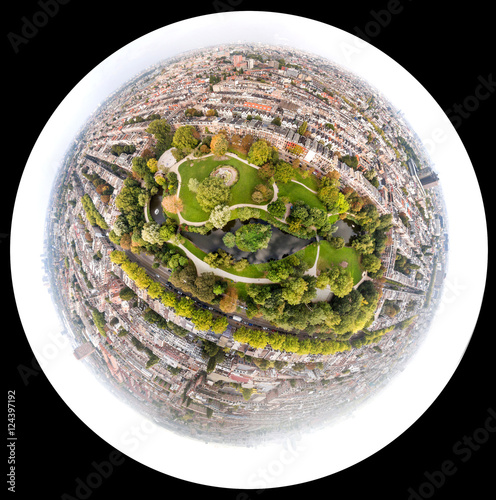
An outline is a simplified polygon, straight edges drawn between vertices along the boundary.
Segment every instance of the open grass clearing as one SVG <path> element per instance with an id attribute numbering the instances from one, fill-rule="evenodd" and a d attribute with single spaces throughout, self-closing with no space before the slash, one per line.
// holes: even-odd
<path id="1" fill-rule="evenodd" d="M 207 221 L 209 214 L 201 208 L 196 199 L 196 194 L 190 191 L 188 185 L 190 179 L 195 178 L 200 182 L 207 178 L 215 168 L 221 165 L 229 165 L 235 167 L 239 173 L 239 179 L 231 188 L 231 198 L 230 205 L 245 204 L 254 204 L 251 196 L 256 186 L 263 183 L 258 176 L 256 169 L 234 158 L 228 158 L 224 160 L 218 160 L 213 157 L 208 157 L 203 159 L 197 160 L 186 161 L 181 164 L 179 168 L 179 172 L 181 179 L 181 187 L 179 196 L 183 202 L 184 208 L 181 214 L 184 219 L 189 221 L 196 222 Z M 261 206 L 266 203 L 260 203 Z"/>
<path id="2" fill-rule="evenodd" d="M 306 178 L 302 175 L 302 171 L 300 170 L 295 169 L 294 178 L 297 181 L 303 184 L 313 191 L 317 191 L 320 183 L 319 179 L 314 175 L 309 172 L 309 174 Z"/>
<path id="3" fill-rule="evenodd" d="M 290 199 L 291 203 L 293 203 L 298 200 L 303 201 L 307 206 L 318 208 L 322 210 L 326 211 L 324 204 L 318 199 L 317 195 L 313 193 L 304 187 L 299 184 L 290 181 L 285 184 L 282 183 L 278 184 L 279 191 L 277 197 L 286 196 Z"/>
<path id="4" fill-rule="evenodd" d="M 338 265 L 343 261 L 348 262 L 347 270 L 351 272 L 354 284 L 358 283 L 362 276 L 363 269 L 359 261 L 359 254 L 352 248 L 348 247 L 344 247 L 340 249 L 335 249 L 328 241 L 319 241 L 320 249 L 319 257 L 317 266 L 320 271 L 330 268 L 333 265 Z"/>

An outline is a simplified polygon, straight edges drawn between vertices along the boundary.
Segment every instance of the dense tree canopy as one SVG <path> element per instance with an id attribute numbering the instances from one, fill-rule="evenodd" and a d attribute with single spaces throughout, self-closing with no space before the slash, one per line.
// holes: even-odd
<path id="1" fill-rule="evenodd" d="M 224 183 L 220 177 L 208 177 L 199 184 L 196 196 L 198 202 L 202 209 L 209 213 L 218 205 L 229 205 L 230 197 L 230 189 Z"/>
<path id="2" fill-rule="evenodd" d="M 151 244 L 162 244 L 164 240 L 162 238 L 160 232 L 160 225 L 154 221 L 151 221 L 144 224 L 142 230 L 141 235 L 144 240 Z"/>
<path id="3" fill-rule="evenodd" d="M 172 142 L 172 146 L 180 150 L 189 152 L 195 147 L 196 147 L 199 141 L 198 138 L 198 134 L 193 126 L 189 125 L 185 125 L 178 128 L 175 133 Z"/>
<path id="4" fill-rule="evenodd" d="M 209 221 L 215 228 L 219 229 L 225 226 L 229 221 L 231 217 L 231 211 L 228 205 L 222 205 L 218 204 L 220 205 L 215 206 L 211 212 L 209 217 Z"/>
<path id="5" fill-rule="evenodd" d="M 213 153 L 218 156 L 221 156 L 225 154 L 229 146 L 229 143 L 224 134 L 220 133 L 213 136 L 210 144 L 210 148 Z"/>
<path id="6" fill-rule="evenodd" d="M 286 206 L 285 204 L 281 199 L 277 198 L 274 202 L 268 204 L 267 211 L 275 217 L 282 218 L 285 214 L 286 210 Z"/>
<path id="7" fill-rule="evenodd" d="M 260 139 L 253 143 L 250 148 L 248 155 L 248 161 L 255 165 L 260 166 L 269 161 L 273 157 L 274 149 L 266 140 Z"/>
<path id="8" fill-rule="evenodd" d="M 255 223 L 251 224 L 247 224 L 238 229 L 235 234 L 236 247 L 243 251 L 254 252 L 260 249 L 267 248 L 272 235 L 271 225 L 266 224 Z"/>

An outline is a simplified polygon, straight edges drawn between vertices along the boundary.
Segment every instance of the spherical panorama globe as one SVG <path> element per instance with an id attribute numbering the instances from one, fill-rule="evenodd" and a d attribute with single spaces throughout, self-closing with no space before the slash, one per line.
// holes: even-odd
<path id="1" fill-rule="evenodd" d="M 452 376 L 470 339 L 482 298 L 486 263 L 484 213 L 477 181 L 468 156 L 447 116 L 419 83 L 400 66 L 372 46 L 343 31 L 309 19 L 267 12 L 230 12 L 189 19 L 157 30 L 122 48 L 91 71 L 59 105 L 34 146 L 20 184 L 12 231 L 12 269 L 16 298 L 25 333 L 42 368 L 57 392 L 82 421 L 117 449 L 159 472 L 203 484 L 240 488 L 267 488 L 296 484 L 331 474 L 365 459 L 398 437 L 430 406 Z M 471 192 L 471 224 L 480 223 L 480 259 L 467 270 L 458 246 L 469 215 L 457 201 L 461 193 Z M 45 320 L 41 326 L 22 285 L 25 275 L 39 276 L 39 301 Z M 195 473 L 183 465 L 192 454 L 208 458 Z M 447 286 L 466 304 L 463 311 L 445 293 Z M 39 223 L 28 236 L 22 226 L 26 216 Z M 228 450 L 235 450 L 236 459 L 216 465 Z M 43 273 L 39 274 L 39 260 L 25 257 L 42 254 Z M 31 206 L 18 202 L 29 192 Z"/>

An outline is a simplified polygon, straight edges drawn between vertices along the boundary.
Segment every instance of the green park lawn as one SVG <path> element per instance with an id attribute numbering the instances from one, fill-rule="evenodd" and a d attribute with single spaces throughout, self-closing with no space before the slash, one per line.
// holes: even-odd
<path id="1" fill-rule="evenodd" d="M 314 265 L 317 253 L 317 247 L 316 243 L 311 243 L 302 249 L 294 253 L 301 261 L 304 261 L 307 265 L 309 269 Z M 260 264 L 253 264 L 249 266 L 245 271 L 252 267 L 256 268 L 259 272 L 263 273 L 269 270 L 271 264 L 267 263 L 262 263 Z M 282 262 L 286 259 L 282 259 L 280 261 Z"/>
<path id="2" fill-rule="evenodd" d="M 179 174 L 181 178 L 181 187 L 179 196 L 183 202 L 184 210 L 180 213 L 184 219 L 194 222 L 208 221 L 208 213 L 201 208 L 196 199 L 196 194 L 190 191 L 188 187 L 188 183 L 191 178 L 195 178 L 200 182 L 209 176 L 212 171 L 220 165 L 230 165 L 236 168 L 239 174 L 238 181 L 231 188 L 231 198 L 230 205 L 245 204 L 254 204 L 251 198 L 255 186 L 262 183 L 257 174 L 257 169 L 246 164 L 234 158 L 229 158 L 225 160 L 216 160 L 212 157 L 208 157 L 203 159 L 183 162 L 179 168 Z"/>
<path id="3" fill-rule="evenodd" d="M 339 214 L 333 214 L 328 217 L 328 222 L 332 224 L 336 223 L 337 222 L 339 218 Z"/>
<path id="4" fill-rule="evenodd" d="M 363 269 L 359 261 L 359 257 L 356 251 L 352 248 L 348 247 L 344 247 L 340 249 L 336 249 L 327 241 L 319 241 L 320 249 L 318 264 L 318 269 L 322 271 L 328 268 L 332 265 L 338 265 L 343 261 L 347 261 L 348 265 L 347 269 L 350 271 L 353 278 L 354 284 L 359 283 Z"/>
<path id="5" fill-rule="evenodd" d="M 311 174 L 306 178 L 304 178 L 300 172 L 301 171 L 295 170 L 295 172 L 293 176 L 295 180 L 303 184 L 313 191 L 317 191 L 319 186 L 319 180 L 315 175 Z"/>
<path id="6" fill-rule="evenodd" d="M 183 242 L 182 245 L 194 255 L 200 259 L 203 260 L 203 258 L 208 254 L 202 250 L 195 245 L 189 240 L 185 237 Z"/>
<path id="7" fill-rule="evenodd" d="M 278 197 L 287 196 L 293 204 L 297 200 L 303 201 L 307 205 L 311 207 L 315 207 L 320 209 L 326 211 L 326 208 L 322 202 L 318 199 L 317 195 L 313 193 L 304 187 L 299 184 L 289 181 L 291 182 L 285 183 L 278 183 Z"/>

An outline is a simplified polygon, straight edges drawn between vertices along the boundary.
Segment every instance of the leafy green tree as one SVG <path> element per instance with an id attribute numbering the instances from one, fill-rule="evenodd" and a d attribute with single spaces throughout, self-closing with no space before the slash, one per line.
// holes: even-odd
<path id="1" fill-rule="evenodd" d="M 235 235 L 232 233 L 229 232 L 225 234 L 222 239 L 224 244 L 227 248 L 233 248 L 235 245 Z"/>
<path id="2" fill-rule="evenodd" d="M 176 294 L 170 291 L 165 291 L 161 296 L 161 301 L 166 307 L 175 308 L 175 307 L 177 303 L 177 298 Z"/>
<path id="3" fill-rule="evenodd" d="M 172 142 L 172 146 L 182 151 L 191 151 L 199 142 L 196 136 L 197 135 L 196 131 L 194 127 L 189 125 L 185 125 L 177 129 L 174 135 Z"/>
<path id="4" fill-rule="evenodd" d="M 327 271 L 329 278 L 329 285 L 332 291 L 336 297 L 343 297 L 350 293 L 353 288 L 353 279 L 349 271 L 339 266 L 335 266 Z"/>
<path id="5" fill-rule="evenodd" d="M 215 206 L 211 212 L 209 217 L 209 221 L 215 228 L 219 229 L 225 226 L 229 221 L 231 217 L 231 211 L 229 206 L 225 205 L 219 205 Z"/>
<path id="6" fill-rule="evenodd" d="M 112 262 L 118 265 L 122 265 L 124 263 L 129 262 L 129 260 L 124 251 L 115 250 L 111 252 L 110 257 L 111 262 Z"/>
<path id="7" fill-rule="evenodd" d="M 139 210 L 141 213 L 141 207 L 139 206 L 138 199 L 139 196 L 142 191 L 138 182 L 130 178 L 129 178 L 124 181 L 124 184 L 120 192 L 116 197 L 115 202 L 116 206 L 121 212 L 126 214 L 135 210 Z"/>
<path id="8" fill-rule="evenodd" d="M 381 223 L 381 221 L 377 207 L 373 204 L 370 203 L 363 206 L 359 212 L 355 216 L 357 220 L 363 229 L 368 232 L 372 233 L 378 228 Z"/>
<path id="9" fill-rule="evenodd" d="M 155 281 L 153 281 L 148 288 L 147 292 L 149 296 L 153 299 L 155 299 L 160 298 L 165 291 L 165 288 L 159 283 Z"/>
<path id="10" fill-rule="evenodd" d="M 212 327 L 213 321 L 212 314 L 209 310 L 205 310 L 200 308 L 196 308 L 198 309 L 194 310 L 191 316 L 192 321 L 195 325 L 198 330 L 204 331 L 208 331 Z"/>
<path id="11" fill-rule="evenodd" d="M 131 229 L 125 216 L 121 214 L 117 218 L 114 224 L 113 229 L 113 230 L 117 236 L 121 236 L 126 233 L 128 233 Z"/>
<path id="12" fill-rule="evenodd" d="M 219 334 L 223 333 L 227 328 L 228 324 L 229 324 L 227 318 L 223 316 L 216 318 L 212 323 L 211 329 L 214 333 Z"/>
<path id="13" fill-rule="evenodd" d="M 227 282 L 225 281 L 216 281 L 214 287 L 213 286 L 213 291 L 215 295 L 221 295 L 225 293 L 227 289 Z"/>
<path id="14" fill-rule="evenodd" d="M 271 145 L 266 141 L 261 138 L 251 145 L 248 155 L 248 161 L 253 164 L 258 166 L 262 165 L 271 159 L 273 154 L 273 149 Z"/>
<path id="15" fill-rule="evenodd" d="M 187 318 L 191 318 L 195 310 L 195 302 L 188 297 L 183 297 L 176 303 L 175 310 L 176 314 Z"/>
<path id="16" fill-rule="evenodd" d="M 198 189 L 200 183 L 198 180 L 198 179 L 191 177 L 188 182 L 188 187 L 191 192 L 196 193 Z"/>
<path id="17" fill-rule="evenodd" d="M 305 132 L 306 134 L 308 124 L 307 121 L 305 121 L 299 126 L 297 131 L 299 135 L 305 135 Z"/>
<path id="18" fill-rule="evenodd" d="M 151 173 L 153 174 L 157 172 L 158 170 L 158 163 L 157 159 L 153 158 L 149 158 L 147 162 L 147 166 L 150 172 Z"/>
<path id="19" fill-rule="evenodd" d="M 242 272 L 249 264 L 249 263 L 247 259 L 241 259 L 232 263 L 232 268 L 233 266 L 234 271 L 238 272 Z"/>
<path id="20" fill-rule="evenodd" d="M 95 325 L 99 331 L 102 336 L 106 337 L 106 329 L 105 331 L 106 326 L 105 315 L 96 308 L 92 306 L 91 310 L 93 321 Z"/>
<path id="21" fill-rule="evenodd" d="M 289 182 L 295 175 L 295 171 L 291 164 L 286 162 L 280 161 L 275 165 L 274 179 L 276 182 L 285 183 Z"/>
<path id="22" fill-rule="evenodd" d="M 150 277 L 143 268 L 139 268 L 137 272 L 136 276 L 134 280 L 136 285 L 140 288 L 144 289 L 148 288 L 151 284 L 152 283 L 152 279 Z"/>
<path id="23" fill-rule="evenodd" d="M 357 170 L 358 166 L 358 160 L 357 156 L 354 156 L 346 155 L 341 157 L 341 161 L 351 168 L 355 170 Z"/>
<path id="24" fill-rule="evenodd" d="M 370 254 L 374 251 L 375 245 L 374 241 L 370 234 L 358 235 L 352 242 L 351 245 L 358 253 L 365 254 Z"/>
<path id="25" fill-rule="evenodd" d="M 299 341 L 297 337 L 292 335 L 286 335 L 284 341 L 284 342 L 281 346 L 283 350 L 287 352 L 298 353 L 299 351 Z"/>
<path id="26" fill-rule="evenodd" d="M 267 248 L 272 235 L 271 226 L 266 224 L 255 223 L 251 224 L 247 224 L 238 229 L 235 234 L 236 246 L 243 251 L 254 252 L 260 249 Z"/>
<path id="27" fill-rule="evenodd" d="M 328 185 L 324 185 L 318 190 L 317 195 L 320 201 L 324 202 L 329 212 L 337 203 L 339 194 L 339 190 L 336 186 Z"/>
<path id="28" fill-rule="evenodd" d="M 152 134 L 157 142 L 155 149 L 155 154 L 158 159 L 163 152 L 170 148 L 173 136 L 173 134 L 171 131 L 171 127 L 165 119 L 157 119 L 152 121 L 149 125 L 146 130 L 147 132 Z"/>
<path id="29" fill-rule="evenodd" d="M 285 340 L 286 335 L 275 332 L 274 332 L 269 335 L 268 342 L 272 348 L 272 349 L 277 350 L 281 350 Z"/>
<path id="30" fill-rule="evenodd" d="M 285 281 L 282 285 L 282 296 L 288 303 L 293 305 L 301 303 L 302 298 L 304 294 L 308 288 L 308 283 L 302 278 L 294 278 Z"/>
<path id="31" fill-rule="evenodd" d="M 213 289 L 215 285 L 216 281 L 216 277 L 214 273 L 210 272 L 200 274 L 195 281 L 195 288 L 194 295 L 204 302 L 210 302 L 214 300 L 215 296 Z"/>
<path id="32" fill-rule="evenodd" d="M 329 243 L 336 249 L 340 249 L 344 247 L 345 243 L 344 239 L 342 237 L 338 237 L 332 236 L 329 239 Z"/>
<path id="33" fill-rule="evenodd" d="M 264 305 L 273 295 L 273 291 L 271 286 L 261 285 L 247 285 L 247 293 L 249 297 L 253 299 L 256 304 Z"/>
<path id="34" fill-rule="evenodd" d="M 157 141 L 165 142 L 168 138 L 171 131 L 171 127 L 170 126 L 165 119 L 158 119 L 153 121 L 147 126 L 146 132 L 150 133 L 154 136 Z"/>
<path id="35" fill-rule="evenodd" d="M 91 225 L 97 225 L 103 229 L 108 229 L 108 225 L 103 217 L 98 211 L 95 206 L 92 200 L 88 194 L 84 194 L 81 199 L 81 202 L 87 218 Z"/>
<path id="36" fill-rule="evenodd" d="M 141 236 L 145 241 L 151 244 L 162 244 L 163 240 L 160 233 L 160 226 L 156 221 L 151 221 L 144 224 L 142 229 Z"/>
<path id="37" fill-rule="evenodd" d="M 119 293 L 119 298 L 120 296 L 121 300 L 128 301 L 133 299 L 136 295 L 134 291 L 130 288 L 126 286 L 125 287 L 121 289 Z"/>
<path id="38" fill-rule="evenodd" d="M 210 144 L 210 148 L 212 152 L 217 156 L 221 156 L 225 154 L 229 146 L 229 142 L 228 141 L 223 133 L 220 133 L 213 136 Z"/>
<path id="39" fill-rule="evenodd" d="M 159 233 L 161 241 L 165 242 L 169 240 L 176 234 L 177 230 L 177 225 L 173 218 L 168 218 L 165 222 L 165 223 L 160 226 Z"/>
<path id="40" fill-rule="evenodd" d="M 291 276 L 299 273 L 305 271 L 301 267 L 302 263 L 298 257 L 294 254 L 282 260 L 272 262 L 268 263 L 269 269 L 267 273 L 267 278 L 275 282 L 281 282 L 287 279 Z"/>
<path id="41" fill-rule="evenodd" d="M 245 221 L 250 219 L 259 217 L 260 213 L 259 209 L 251 207 L 239 207 L 237 211 L 238 219 L 242 221 Z"/>
<path id="42" fill-rule="evenodd" d="M 364 254 L 361 258 L 361 263 L 362 265 L 368 272 L 375 273 L 380 269 L 382 263 L 380 258 L 373 254 Z"/>
<path id="43" fill-rule="evenodd" d="M 149 170 L 147 164 L 147 160 L 141 157 L 134 157 L 132 160 L 132 171 L 141 179 L 143 179 L 145 175 Z"/>
<path id="44" fill-rule="evenodd" d="M 275 217 L 280 218 L 284 216 L 286 211 L 286 207 L 283 201 L 278 198 L 273 202 L 268 204 L 267 209 L 269 213 Z"/>
<path id="45" fill-rule="evenodd" d="M 208 177 L 202 181 L 198 187 L 196 195 L 196 199 L 203 210 L 209 213 L 218 205 L 228 205 L 230 200 L 230 189 L 226 186 L 221 178 L 217 177 Z"/>
<path id="46" fill-rule="evenodd" d="M 197 278 L 197 273 L 196 268 L 193 263 L 188 263 L 188 265 L 181 267 L 176 267 L 172 273 L 169 278 L 170 283 L 174 286 L 186 292 L 194 293 L 196 291 L 195 282 Z"/>

